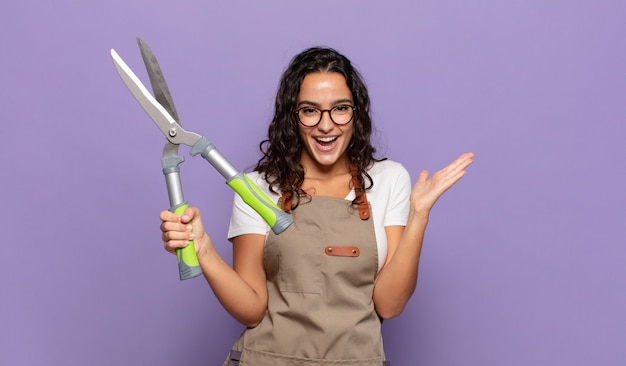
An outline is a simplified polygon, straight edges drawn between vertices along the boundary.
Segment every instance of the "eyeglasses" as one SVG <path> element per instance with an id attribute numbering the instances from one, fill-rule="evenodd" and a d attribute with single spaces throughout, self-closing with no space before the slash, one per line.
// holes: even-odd
<path id="1" fill-rule="evenodd" d="M 306 127 L 315 127 L 320 123 L 324 112 L 328 112 L 332 122 L 338 125 L 344 125 L 349 123 L 353 118 L 353 113 L 356 109 L 356 107 L 348 104 L 341 104 L 329 109 L 321 109 L 310 106 L 303 107 L 295 111 L 301 124 Z"/>

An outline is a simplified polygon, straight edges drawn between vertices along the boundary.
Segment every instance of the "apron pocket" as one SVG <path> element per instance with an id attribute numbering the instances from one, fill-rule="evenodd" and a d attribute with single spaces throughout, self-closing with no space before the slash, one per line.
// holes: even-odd
<path id="1" fill-rule="evenodd" d="M 267 276 L 278 288 L 280 292 L 295 293 L 320 294 L 322 290 L 322 268 L 324 254 L 320 247 L 320 231 L 309 231 L 299 230 L 297 235 L 290 235 L 294 232 L 289 229 L 281 233 L 278 237 L 270 233 L 267 239 L 264 256 L 264 263 Z"/>

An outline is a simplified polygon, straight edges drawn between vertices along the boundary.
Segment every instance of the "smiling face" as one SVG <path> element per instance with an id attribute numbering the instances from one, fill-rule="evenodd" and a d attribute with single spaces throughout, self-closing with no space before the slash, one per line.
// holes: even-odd
<path id="1" fill-rule="evenodd" d="M 346 171 L 348 164 L 346 151 L 352 137 L 354 120 L 344 125 L 337 125 L 332 121 L 328 112 L 324 112 L 318 125 L 311 127 L 306 127 L 299 123 L 299 133 L 303 143 L 301 162 L 308 172 L 341 173 Z M 298 96 L 296 108 L 313 107 L 323 110 L 330 109 L 339 105 L 354 104 L 352 94 L 342 74 L 331 72 L 317 72 L 306 75 L 302 82 Z"/>

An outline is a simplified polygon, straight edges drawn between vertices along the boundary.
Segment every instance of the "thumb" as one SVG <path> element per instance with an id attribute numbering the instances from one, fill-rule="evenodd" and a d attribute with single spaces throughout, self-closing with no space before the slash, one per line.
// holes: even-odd
<path id="1" fill-rule="evenodd" d="M 427 179 L 429 175 L 429 172 L 426 170 L 422 170 L 419 174 L 418 176 L 417 183 L 424 183 Z"/>
<path id="2" fill-rule="evenodd" d="M 195 220 L 200 218 L 200 210 L 194 207 L 188 207 L 183 213 L 181 217 L 181 222 L 185 224 L 189 223 Z"/>

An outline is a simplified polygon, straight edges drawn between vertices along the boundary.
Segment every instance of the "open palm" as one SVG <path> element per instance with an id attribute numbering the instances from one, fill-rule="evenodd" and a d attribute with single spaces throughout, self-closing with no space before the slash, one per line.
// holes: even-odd
<path id="1" fill-rule="evenodd" d="M 446 167 L 436 172 L 429 178 L 429 172 L 425 170 L 421 171 L 411 193 L 411 206 L 414 212 L 428 214 L 438 199 L 444 193 L 463 177 L 466 173 L 466 169 L 473 161 L 474 154 L 470 152 L 461 155 Z"/>

